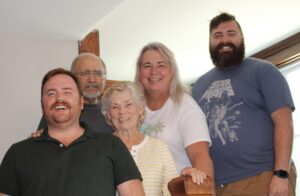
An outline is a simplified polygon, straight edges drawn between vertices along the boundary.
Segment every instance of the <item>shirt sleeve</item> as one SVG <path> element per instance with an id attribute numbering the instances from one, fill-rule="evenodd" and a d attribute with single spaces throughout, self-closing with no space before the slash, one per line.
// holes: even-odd
<path id="1" fill-rule="evenodd" d="M 205 141 L 209 142 L 209 145 L 211 145 L 211 140 L 209 134 L 207 123 L 205 115 L 202 110 L 193 99 L 193 98 L 188 95 L 186 95 L 181 104 L 182 104 L 180 112 L 179 125 L 180 133 L 183 139 L 184 146 L 186 147 L 194 143 L 198 142 Z"/>
<path id="2" fill-rule="evenodd" d="M 115 137 L 114 147 L 115 157 L 114 163 L 115 175 L 115 181 L 117 185 L 118 185 L 129 180 L 135 179 L 139 179 L 142 180 L 141 174 L 140 173 L 135 162 L 134 161 L 129 151 L 125 145 L 119 138 Z"/>
<path id="3" fill-rule="evenodd" d="M 19 185 L 17 175 L 18 177 L 17 172 L 15 164 L 14 148 L 12 145 L 6 153 L 0 167 L 0 193 L 2 193 L 10 195 L 18 195 L 19 193 Z"/>
<path id="4" fill-rule="evenodd" d="M 285 78 L 284 77 L 276 67 L 272 65 L 268 65 L 270 66 L 264 66 L 265 70 L 264 70 L 260 72 L 261 74 L 259 80 L 259 84 L 261 88 L 262 93 L 266 103 L 267 108 L 270 114 L 277 110 L 278 109 L 284 106 L 290 106 L 295 111 L 295 107 L 292 98 L 291 92 L 288 84 Z"/>

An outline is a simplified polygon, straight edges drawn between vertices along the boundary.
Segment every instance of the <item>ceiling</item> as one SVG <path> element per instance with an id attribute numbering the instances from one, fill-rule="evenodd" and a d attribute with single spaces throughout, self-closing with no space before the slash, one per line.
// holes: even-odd
<path id="1" fill-rule="evenodd" d="M 102 51 L 105 61 L 110 67 L 108 77 L 112 79 L 129 80 L 134 76 L 132 65 L 140 48 L 150 39 L 161 41 L 171 48 L 178 55 L 177 60 L 180 65 L 180 70 L 184 82 L 191 83 L 200 75 L 212 67 L 207 48 L 207 24 L 210 18 L 220 11 L 228 11 L 237 15 L 246 39 L 246 55 L 253 54 L 300 31 L 299 13 L 300 5 L 300 0 L 254 0 L 250 2 L 246 0 L 187 0 L 84 0 L 25 0 L 21 1 L 13 0 L 0 0 L 0 32 L 41 37 L 49 39 L 80 40 L 92 30 L 96 28 L 101 24 L 101 37 L 106 39 L 101 40 Z M 126 66 L 126 72 L 119 72 L 119 65 Z M 134 31 L 135 36 L 131 36 Z"/>
<path id="2" fill-rule="evenodd" d="M 22 1 L 12 0 L 0 0 L 0 32 L 22 34 L 47 38 L 73 40 L 79 40 L 85 36 L 90 31 L 94 28 L 97 23 L 120 5 L 125 0 L 45 0 L 26 0 Z"/>
<path id="3" fill-rule="evenodd" d="M 22 1 L 12 0 L 0 0 L 0 33 L 7 32 L 5 33 L 10 33 L 35 36 L 53 39 L 76 40 L 82 39 L 86 34 L 92 30 L 103 20 L 108 16 L 122 4 L 126 2 L 126 0 L 84 0 L 86 1 L 78 0 L 26 0 Z M 215 5 L 219 0 L 212 0 L 210 1 L 202 1 L 207 5 Z M 289 10 L 282 10 L 281 15 L 289 15 Z M 296 1 L 294 0 L 287 0 L 287 5 L 289 1 Z M 239 10 L 239 6 L 233 9 Z M 200 11 L 205 13 L 205 10 Z"/>

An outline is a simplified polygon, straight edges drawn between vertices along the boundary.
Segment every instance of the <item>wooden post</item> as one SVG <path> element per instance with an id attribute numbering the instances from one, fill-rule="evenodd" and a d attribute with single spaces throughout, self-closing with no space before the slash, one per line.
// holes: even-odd
<path id="1" fill-rule="evenodd" d="M 93 31 L 89 33 L 89 34 L 85 36 L 85 38 L 80 41 L 78 41 L 78 48 L 79 54 L 81 53 L 88 52 L 92 53 L 98 56 L 100 56 L 99 37 L 99 31 L 97 30 L 93 30 Z M 114 83 L 118 81 L 114 80 L 108 80 L 107 78 L 106 83 L 106 88 L 111 86 Z M 108 69 L 108 67 L 105 68 Z"/>
<path id="2" fill-rule="evenodd" d="M 98 56 L 100 56 L 99 38 L 99 31 L 97 30 L 93 30 L 87 35 L 86 35 L 84 39 L 80 41 L 78 41 L 78 46 L 79 54 L 81 53 L 88 52 L 92 53 Z"/>

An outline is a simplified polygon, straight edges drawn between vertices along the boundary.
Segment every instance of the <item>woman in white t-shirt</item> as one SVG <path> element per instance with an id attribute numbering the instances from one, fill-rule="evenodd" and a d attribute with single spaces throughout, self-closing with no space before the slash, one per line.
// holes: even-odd
<path id="1" fill-rule="evenodd" d="M 177 171 L 181 171 L 184 167 L 193 167 L 198 169 L 213 177 L 214 174 L 212 161 L 209 154 L 209 147 L 211 143 L 205 116 L 201 109 L 189 94 L 190 90 L 180 82 L 177 64 L 173 54 L 166 46 L 161 43 L 151 43 L 143 47 L 137 60 L 136 67 L 135 83 L 140 87 L 146 98 L 146 117 L 143 125 L 142 130 L 146 135 L 150 135 L 159 138 L 167 144 L 173 156 L 176 165 Z"/>

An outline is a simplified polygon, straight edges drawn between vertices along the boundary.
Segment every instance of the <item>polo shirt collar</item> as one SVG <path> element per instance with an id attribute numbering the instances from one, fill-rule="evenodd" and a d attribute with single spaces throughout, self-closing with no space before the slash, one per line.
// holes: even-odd
<path id="1" fill-rule="evenodd" d="M 83 129 L 84 127 L 84 132 L 82 136 L 80 136 L 77 140 L 76 138 L 76 142 L 82 141 L 92 138 L 97 137 L 97 134 L 89 129 L 87 125 L 85 123 L 81 122 L 80 121 L 80 125 Z M 42 135 L 38 137 L 33 138 L 34 140 L 39 141 L 55 141 L 57 140 L 49 136 L 48 131 L 48 127 L 46 127 L 43 131 Z"/>

